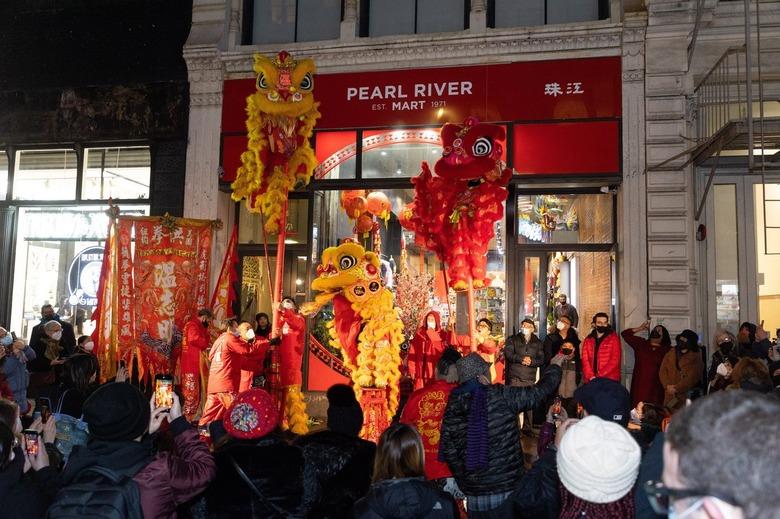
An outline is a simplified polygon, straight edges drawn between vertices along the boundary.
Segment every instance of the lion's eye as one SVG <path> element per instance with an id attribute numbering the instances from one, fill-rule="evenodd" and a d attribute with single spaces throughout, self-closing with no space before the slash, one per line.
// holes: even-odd
<path id="1" fill-rule="evenodd" d="M 258 75 L 256 83 L 258 89 L 262 89 L 264 90 L 268 88 L 267 81 L 265 76 L 262 72 Z"/>
<path id="2" fill-rule="evenodd" d="M 306 91 L 314 89 L 313 88 L 313 79 L 311 73 L 306 73 L 302 80 L 301 80 L 299 88 Z"/>
<path id="3" fill-rule="evenodd" d="M 351 256 L 344 256 L 340 258 L 339 262 L 339 266 L 341 270 L 346 270 L 354 266 L 357 262 L 355 258 Z"/>
<path id="4" fill-rule="evenodd" d="M 489 155 L 492 151 L 493 147 L 493 143 L 489 138 L 485 137 L 479 137 L 475 142 L 472 147 L 473 155 L 480 157 Z"/>

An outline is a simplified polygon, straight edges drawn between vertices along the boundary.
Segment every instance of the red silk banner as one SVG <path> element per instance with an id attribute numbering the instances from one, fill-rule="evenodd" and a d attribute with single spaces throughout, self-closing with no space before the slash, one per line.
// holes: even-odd
<path id="1" fill-rule="evenodd" d="M 225 255 L 220 272 L 211 301 L 211 307 L 215 320 L 220 323 L 225 321 L 228 317 L 232 315 L 232 305 L 236 298 L 236 294 L 233 285 L 238 278 L 236 267 L 238 259 L 237 246 L 237 226 L 234 226 Z"/>
<path id="2" fill-rule="evenodd" d="M 96 351 L 106 379 L 115 373 L 118 361 L 124 361 L 127 367 L 132 370 L 134 356 L 137 360 L 138 375 L 141 379 L 172 371 L 172 351 L 180 344 L 184 324 L 202 307 L 206 305 L 208 297 L 212 232 L 212 221 L 166 217 L 119 217 L 110 229 L 104 259 L 99 292 L 99 321 L 96 333 Z"/>

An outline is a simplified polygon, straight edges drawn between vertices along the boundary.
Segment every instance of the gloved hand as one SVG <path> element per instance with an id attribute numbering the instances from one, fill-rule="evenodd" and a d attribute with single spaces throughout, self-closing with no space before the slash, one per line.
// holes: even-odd
<path id="1" fill-rule="evenodd" d="M 269 340 L 269 344 L 273 346 L 279 345 L 281 342 L 281 337 L 274 337 Z"/>

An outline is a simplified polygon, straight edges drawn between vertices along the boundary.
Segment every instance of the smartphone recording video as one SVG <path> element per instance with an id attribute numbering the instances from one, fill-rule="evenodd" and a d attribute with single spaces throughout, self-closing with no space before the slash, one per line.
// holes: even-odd
<path id="1" fill-rule="evenodd" d="M 160 408 L 171 408 L 173 404 L 173 379 L 172 375 L 156 375 L 155 380 L 155 407 Z"/>
<path id="2" fill-rule="evenodd" d="M 33 456 L 37 455 L 39 451 L 40 447 L 39 433 L 35 430 L 28 429 L 23 431 L 23 433 L 25 440 L 25 446 L 27 454 Z"/>

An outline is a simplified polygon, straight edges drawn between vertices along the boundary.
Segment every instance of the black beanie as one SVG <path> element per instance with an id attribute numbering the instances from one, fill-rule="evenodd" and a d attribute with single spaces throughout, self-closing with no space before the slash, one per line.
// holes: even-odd
<path id="1" fill-rule="evenodd" d="M 97 439 L 113 441 L 132 440 L 141 436 L 147 431 L 150 419 L 150 405 L 141 392 L 133 385 L 122 382 L 107 383 L 99 388 L 85 401 L 83 408 L 83 419 L 87 423 L 90 436 Z"/>
<path id="2" fill-rule="evenodd" d="M 331 387 L 327 392 L 327 397 L 329 404 L 327 415 L 328 423 L 327 421 L 328 428 L 332 431 L 355 437 L 358 435 L 363 425 L 364 415 L 359 403 L 356 398 L 353 390 L 350 386 L 343 384 L 338 384 Z"/>

